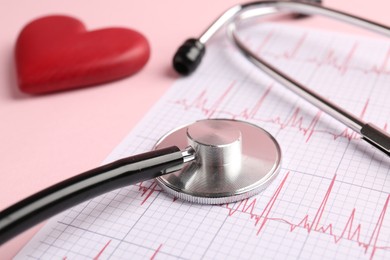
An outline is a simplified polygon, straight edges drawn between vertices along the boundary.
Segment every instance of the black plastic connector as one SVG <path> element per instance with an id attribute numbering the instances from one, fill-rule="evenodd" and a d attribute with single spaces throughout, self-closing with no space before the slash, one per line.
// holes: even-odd
<path id="1" fill-rule="evenodd" d="M 179 74 L 184 75 L 188 75 L 195 71 L 202 59 L 205 53 L 205 45 L 201 43 L 198 39 L 187 39 L 180 47 L 175 54 L 173 60 L 173 67 Z"/>

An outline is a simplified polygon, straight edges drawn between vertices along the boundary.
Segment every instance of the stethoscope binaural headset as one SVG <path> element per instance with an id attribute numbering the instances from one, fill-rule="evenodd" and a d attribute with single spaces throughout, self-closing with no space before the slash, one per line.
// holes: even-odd
<path id="1" fill-rule="evenodd" d="M 84 201 L 118 188 L 155 178 L 161 188 L 176 197 L 196 203 L 215 204 L 228 203 L 247 198 L 265 189 L 279 172 L 281 161 L 281 150 L 277 142 L 268 132 L 257 126 L 241 121 L 226 119 L 206 119 L 175 129 L 164 136 L 156 143 L 154 151 L 128 157 L 88 171 L 47 188 L 19 202 L 0 212 L 0 244 L 47 218 Z M 390 28 L 373 22 L 315 4 L 304 2 L 280 1 L 260 1 L 234 6 L 225 12 L 197 39 L 187 40 L 178 50 L 173 61 L 175 70 L 181 74 L 186 75 L 194 71 L 199 64 L 205 52 L 205 45 L 214 34 L 227 24 L 228 36 L 241 52 L 258 67 L 286 87 L 361 135 L 363 140 L 390 156 L 390 135 L 372 124 L 363 121 L 305 87 L 263 60 L 254 53 L 241 41 L 236 32 L 240 22 L 248 18 L 288 12 L 310 15 L 322 15 L 356 25 L 390 37 Z"/>

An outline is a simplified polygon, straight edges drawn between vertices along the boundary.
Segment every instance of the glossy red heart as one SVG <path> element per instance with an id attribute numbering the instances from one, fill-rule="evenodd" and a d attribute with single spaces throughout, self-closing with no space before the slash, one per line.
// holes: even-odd
<path id="1" fill-rule="evenodd" d="M 102 83 L 125 77 L 133 74 L 140 70 L 146 63 L 150 55 L 150 49 L 147 39 L 141 34 L 133 30 L 122 28 L 110 28 L 91 31 L 87 31 L 83 23 L 75 18 L 64 16 L 48 16 L 33 21 L 25 26 L 18 37 L 15 50 L 16 65 L 20 90 L 27 93 L 36 94 L 47 93 L 83 87 Z"/>

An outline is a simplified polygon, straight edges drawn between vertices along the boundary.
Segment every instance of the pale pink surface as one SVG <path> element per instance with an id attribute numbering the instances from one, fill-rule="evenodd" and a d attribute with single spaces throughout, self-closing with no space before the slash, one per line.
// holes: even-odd
<path id="1" fill-rule="evenodd" d="M 170 67 L 172 56 L 178 46 L 187 38 L 199 35 L 222 11 L 239 2 L 234 0 L 192 1 L 169 0 L 163 1 L 130 1 L 126 0 L 102 1 L 51 1 L 47 0 L 35 1 L 22 1 L 1 1 L 0 6 L 1 27 L 0 48 L 1 61 L 0 66 L 0 134 L 0 175 L 0 210 L 37 191 L 57 182 L 99 165 L 108 154 L 138 122 L 174 81 L 177 77 Z M 132 28 L 144 33 L 150 42 L 152 51 L 151 59 L 143 70 L 132 77 L 100 86 L 45 96 L 33 97 L 20 93 L 17 88 L 13 57 L 13 49 L 16 37 L 23 26 L 33 19 L 52 14 L 66 14 L 82 19 L 90 30 L 106 27 L 117 26 Z M 390 26 L 390 16 L 388 12 L 390 5 L 389 0 L 326 0 L 326 5 L 386 24 Z M 11 258 L 33 235 L 39 228 L 35 227 L 0 247 L 0 259 Z M 335 24 L 322 19 L 309 19 L 304 22 L 305 26 L 314 20 L 315 24 L 328 29 L 336 28 Z M 337 26 L 337 30 L 351 30 L 347 28 Z"/>

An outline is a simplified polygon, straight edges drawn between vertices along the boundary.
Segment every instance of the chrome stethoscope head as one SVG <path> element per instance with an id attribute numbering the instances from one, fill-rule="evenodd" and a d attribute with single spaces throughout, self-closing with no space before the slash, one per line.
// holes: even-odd
<path id="1" fill-rule="evenodd" d="M 319 4 L 311 3 L 307 1 L 258 1 L 232 7 L 225 12 L 197 39 L 188 39 L 178 50 L 173 59 L 173 65 L 175 69 L 179 74 L 186 75 L 190 74 L 196 69 L 205 53 L 205 45 L 214 34 L 224 26 L 227 25 L 227 33 L 229 38 L 245 57 L 264 72 L 286 87 L 293 92 L 353 130 L 359 134 L 366 141 L 379 150 L 390 156 L 390 134 L 371 123 L 364 122 L 364 121 L 306 87 L 272 65 L 259 56 L 246 46 L 237 33 L 238 28 L 241 22 L 250 18 L 266 16 L 272 14 L 297 13 L 307 15 L 319 15 L 334 19 L 364 28 L 371 31 L 390 37 L 390 28 L 386 26 L 339 11 L 324 7 Z"/>
<path id="2" fill-rule="evenodd" d="M 155 147 L 157 150 L 174 144 L 182 150 L 189 146 L 195 158 L 181 169 L 168 175 L 164 175 L 156 178 L 159 185 L 168 193 L 178 198 L 193 202 L 205 204 L 219 204 L 228 203 L 244 199 L 254 195 L 264 190 L 279 172 L 281 163 L 281 150 L 276 140 L 267 132 L 258 126 L 241 121 L 224 119 L 206 119 L 176 129 L 167 134 L 159 140 Z"/>

